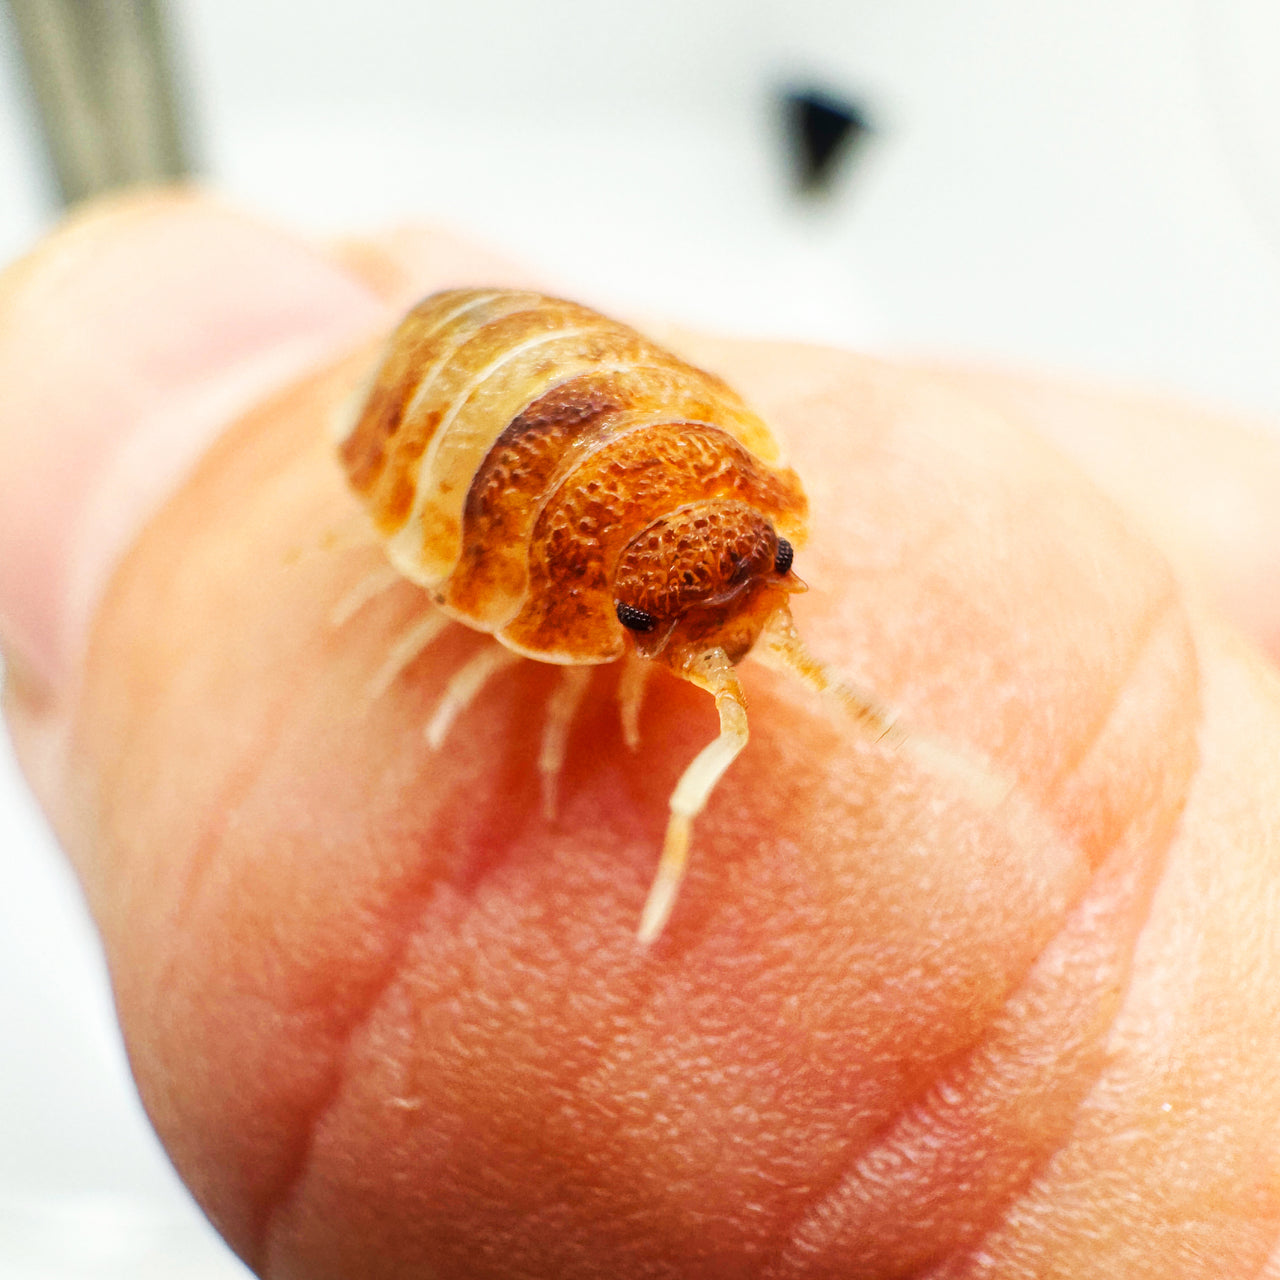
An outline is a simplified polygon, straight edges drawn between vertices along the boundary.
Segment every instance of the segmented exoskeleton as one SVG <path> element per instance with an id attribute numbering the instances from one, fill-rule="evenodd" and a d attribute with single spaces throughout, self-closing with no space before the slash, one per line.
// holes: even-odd
<path id="1" fill-rule="evenodd" d="M 622 689 L 624 731 L 634 746 L 643 670 L 655 662 L 716 697 L 721 733 L 689 765 L 675 789 L 659 868 L 640 922 L 641 940 L 656 938 L 670 913 L 686 862 L 692 821 L 747 739 L 746 709 L 735 666 L 753 647 L 819 689 L 832 692 L 878 736 L 890 731 L 890 718 L 869 699 L 836 680 L 804 651 L 791 621 L 788 598 L 804 587 L 792 570 L 793 546 L 804 538 L 808 501 L 766 426 L 722 380 L 689 365 L 629 328 L 576 304 L 528 292 L 475 288 L 439 293 L 418 305 L 397 328 L 360 410 L 344 427 L 339 450 L 350 485 L 362 499 L 395 569 L 430 592 L 441 613 L 408 642 L 413 652 L 430 640 L 445 616 L 492 635 L 503 648 L 485 651 L 454 679 L 430 732 L 435 739 L 486 678 L 515 654 L 566 667 L 566 682 L 552 704 L 540 760 L 548 796 L 563 761 L 566 732 L 585 686 L 585 667 L 628 658 Z"/>

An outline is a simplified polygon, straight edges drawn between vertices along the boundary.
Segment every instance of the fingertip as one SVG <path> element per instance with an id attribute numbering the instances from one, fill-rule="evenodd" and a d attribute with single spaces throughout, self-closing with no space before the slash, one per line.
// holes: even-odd
<path id="1" fill-rule="evenodd" d="M 364 284 L 307 243 L 185 189 L 109 199 L 74 216 L 0 277 L 0 382 L 6 390 L 0 410 L 0 640 L 9 659 L 52 692 L 62 687 L 80 652 L 93 606 L 115 562 L 152 511 L 228 421 L 270 389 L 384 321 L 382 304 Z"/>

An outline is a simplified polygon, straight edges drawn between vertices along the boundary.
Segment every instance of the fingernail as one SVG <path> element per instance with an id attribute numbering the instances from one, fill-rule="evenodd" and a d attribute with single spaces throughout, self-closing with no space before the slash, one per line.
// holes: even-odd
<path id="1" fill-rule="evenodd" d="M 384 320 L 383 308 L 370 291 L 306 244 L 197 196 L 161 194 L 114 203 L 78 217 L 0 277 L 0 644 L 12 665 L 57 691 L 81 655 L 92 613 L 112 569 L 144 523 L 224 427 L 268 392 L 357 340 Z"/>

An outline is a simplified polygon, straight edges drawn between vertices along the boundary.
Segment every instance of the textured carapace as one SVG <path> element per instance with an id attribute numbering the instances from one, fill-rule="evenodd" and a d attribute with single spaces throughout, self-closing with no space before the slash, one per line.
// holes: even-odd
<path id="1" fill-rule="evenodd" d="M 763 637 L 759 650 L 818 689 L 832 691 L 880 734 L 889 726 L 875 704 L 839 684 L 805 652 L 791 622 L 787 598 L 804 587 L 792 572 L 793 545 L 805 535 L 807 498 L 764 423 L 719 378 L 691 366 L 633 331 L 581 306 L 534 293 L 488 289 L 439 293 L 417 306 L 396 330 L 359 411 L 341 430 L 340 455 L 351 486 L 363 500 L 397 571 L 426 589 L 445 614 L 494 637 L 511 652 L 566 667 L 566 694 L 553 702 L 540 758 L 545 794 L 553 794 L 572 710 L 585 685 L 576 669 L 629 656 L 631 664 L 622 682 L 623 726 L 634 745 L 641 683 L 635 671 L 651 658 L 715 696 L 721 732 L 689 765 L 674 791 L 660 868 L 642 918 L 640 936 L 649 941 L 662 930 L 683 873 L 692 821 L 747 738 L 746 706 L 734 667 Z M 450 718 L 501 663 L 492 655 L 455 677 L 428 733 L 437 742 Z"/>
<path id="2" fill-rule="evenodd" d="M 748 650 L 773 597 L 799 585 L 775 570 L 779 535 L 793 543 L 803 537 L 807 504 L 796 474 L 779 463 L 779 449 L 765 426 L 722 381 L 676 358 L 625 326 L 575 304 L 527 292 L 468 290 L 437 294 L 416 307 L 397 329 L 364 407 L 340 445 L 349 481 L 365 502 L 398 570 L 427 589 L 447 613 L 530 658 L 556 663 L 593 664 L 613 661 L 624 654 L 628 630 L 619 619 L 620 604 L 642 611 L 656 620 L 645 633 L 630 627 L 644 653 L 678 666 L 688 642 L 706 647 L 722 619 L 733 661 Z"/>

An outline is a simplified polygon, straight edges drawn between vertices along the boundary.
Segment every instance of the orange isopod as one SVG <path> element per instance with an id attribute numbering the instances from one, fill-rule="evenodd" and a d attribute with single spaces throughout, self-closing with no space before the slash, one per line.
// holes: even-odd
<path id="1" fill-rule="evenodd" d="M 658 937 L 671 912 L 686 864 L 692 823 L 748 737 L 746 706 L 735 666 L 749 652 L 795 673 L 813 688 L 834 694 L 875 737 L 893 733 L 891 717 L 870 698 L 839 680 L 804 650 L 791 618 L 788 596 L 805 588 L 792 569 L 793 548 L 805 538 L 808 504 L 802 487 L 766 426 L 722 380 L 686 363 L 629 328 L 579 305 L 532 292 L 492 289 L 447 290 L 420 302 L 397 327 L 359 410 L 340 429 L 339 456 L 350 486 L 363 501 L 395 572 L 424 587 L 438 607 L 394 647 L 384 684 L 453 619 L 496 639 L 452 677 L 427 731 L 437 746 L 454 718 L 494 673 L 520 656 L 564 667 L 563 681 L 549 707 L 539 759 L 545 806 L 552 808 L 569 729 L 593 666 L 626 659 L 620 691 L 623 732 L 634 748 L 645 674 L 654 662 L 715 696 L 720 734 L 691 761 L 674 789 L 662 854 L 638 929 L 643 943 Z"/>

